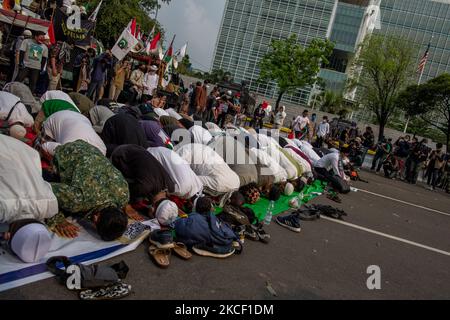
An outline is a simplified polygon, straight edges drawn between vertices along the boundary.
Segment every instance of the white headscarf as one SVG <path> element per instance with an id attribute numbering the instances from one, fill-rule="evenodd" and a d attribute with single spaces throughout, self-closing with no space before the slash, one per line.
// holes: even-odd
<path id="1" fill-rule="evenodd" d="M 28 111 L 24 104 L 20 102 L 20 98 L 8 92 L 0 91 L 0 119 L 5 120 L 13 107 L 15 107 L 9 119 L 9 123 L 19 122 L 23 123 L 27 127 L 31 127 L 34 123 L 34 119 Z"/>
<path id="2" fill-rule="evenodd" d="M 115 115 L 113 111 L 112 111 L 106 107 L 102 106 L 95 106 L 89 111 L 90 119 L 93 125 L 94 130 L 98 133 L 101 133 L 105 124 L 107 120 Z"/>
<path id="3" fill-rule="evenodd" d="M 42 96 L 40 100 L 40 101 L 42 105 L 45 101 L 52 100 L 62 100 L 67 102 L 71 104 L 81 113 L 81 112 L 78 108 L 75 103 L 70 97 L 69 95 L 62 91 L 58 90 L 54 90 L 52 91 L 48 91 Z"/>

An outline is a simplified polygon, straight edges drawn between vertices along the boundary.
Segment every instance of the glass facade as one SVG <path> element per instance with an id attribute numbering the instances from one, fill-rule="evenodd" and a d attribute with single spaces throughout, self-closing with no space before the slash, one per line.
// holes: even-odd
<path id="1" fill-rule="evenodd" d="M 450 72 L 450 1 L 438 0 L 382 0 L 381 5 L 382 28 L 376 32 L 384 34 L 397 34 L 407 38 L 419 46 L 419 50 L 417 60 L 417 65 L 423 56 L 429 43 L 431 43 L 429 60 L 425 68 L 422 82 L 424 82 L 446 72 Z"/>
<path id="2" fill-rule="evenodd" d="M 236 82 L 244 80 L 249 81 L 251 90 L 269 99 L 275 99 L 277 95 L 277 88 L 275 83 L 261 84 L 257 82 L 259 75 L 258 63 L 267 51 L 272 40 L 285 38 L 294 33 L 298 35 L 299 43 L 306 45 L 314 38 L 329 38 L 337 44 L 328 65 L 319 73 L 324 79 L 329 89 L 339 91 L 344 87 L 347 77 L 346 72 L 357 47 L 361 28 L 368 5 L 373 4 L 372 0 L 227 0 L 221 28 L 218 38 L 214 58 L 213 69 L 221 69 L 231 72 Z M 381 29 L 374 32 L 385 34 L 397 34 L 407 38 L 420 47 L 417 59 L 417 65 L 424 53 L 428 44 L 431 42 L 430 57 L 424 73 L 423 82 L 450 70 L 450 1 L 442 0 L 381 0 Z M 305 88 L 290 96 L 286 96 L 284 100 L 296 104 L 307 104 L 311 89 Z"/>
<path id="3" fill-rule="evenodd" d="M 258 63 L 264 55 L 268 52 L 271 41 L 275 39 L 287 38 L 290 34 L 297 34 L 299 43 L 306 45 L 314 38 L 326 38 L 328 31 L 336 0 L 227 0 L 222 25 L 216 47 L 213 69 L 221 69 L 231 72 L 236 82 L 247 80 L 250 84 L 250 89 L 267 98 L 277 98 L 277 88 L 275 83 L 263 84 L 258 84 L 259 72 Z M 306 104 L 309 98 L 309 90 L 300 90 L 291 96 L 286 96 L 284 100 L 288 102 Z"/>

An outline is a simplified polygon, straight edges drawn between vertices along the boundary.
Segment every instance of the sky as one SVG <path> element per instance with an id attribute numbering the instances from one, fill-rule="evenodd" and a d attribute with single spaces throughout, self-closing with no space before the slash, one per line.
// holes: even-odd
<path id="1" fill-rule="evenodd" d="M 225 0 L 171 0 L 169 5 L 163 4 L 159 11 L 157 19 L 162 25 L 165 31 L 165 46 L 167 48 L 175 33 L 176 37 L 174 44 L 175 51 L 182 47 L 188 41 L 188 48 L 187 53 L 190 57 L 193 67 L 205 71 L 209 71 L 211 67 L 212 63 L 215 46 L 222 19 L 225 4 Z"/>

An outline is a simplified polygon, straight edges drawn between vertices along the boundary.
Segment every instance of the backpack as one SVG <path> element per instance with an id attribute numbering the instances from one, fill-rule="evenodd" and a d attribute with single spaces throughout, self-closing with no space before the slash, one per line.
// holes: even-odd
<path id="1" fill-rule="evenodd" d="M 231 247 L 234 241 L 238 241 L 238 237 L 229 226 L 221 221 L 212 213 L 206 215 L 202 215 L 197 213 L 192 213 L 188 218 L 175 221 L 175 228 L 177 240 L 185 244 L 189 247 L 192 247 L 199 244 L 205 244 L 221 246 L 229 246 Z"/>

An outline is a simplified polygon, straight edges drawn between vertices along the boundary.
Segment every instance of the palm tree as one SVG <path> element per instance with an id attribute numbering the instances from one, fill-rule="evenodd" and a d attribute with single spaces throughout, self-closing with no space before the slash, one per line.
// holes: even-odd
<path id="1" fill-rule="evenodd" d="M 344 98 L 342 93 L 337 93 L 333 91 L 327 90 L 319 94 L 317 98 L 317 102 L 321 111 L 334 114 L 338 114 L 344 107 Z"/>

